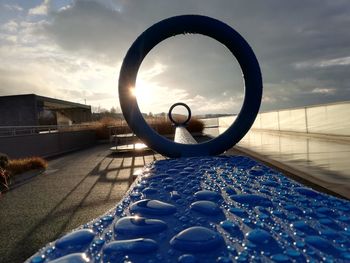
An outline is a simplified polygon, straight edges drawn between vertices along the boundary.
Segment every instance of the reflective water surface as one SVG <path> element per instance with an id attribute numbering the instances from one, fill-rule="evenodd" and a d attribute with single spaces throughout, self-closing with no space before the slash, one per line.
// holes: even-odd
<path id="1" fill-rule="evenodd" d="M 337 140 L 332 140 L 325 138 L 319 138 L 275 132 L 271 132 L 258 130 L 250 130 L 242 140 L 238 144 L 239 147 L 252 151 L 266 158 L 280 162 L 300 171 L 304 173 L 308 174 L 310 180 L 328 189 L 350 198 L 350 142 Z M 215 136 L 224 131 L 224 129 L 217 128 L 204 130 L 210 135 Z"/>

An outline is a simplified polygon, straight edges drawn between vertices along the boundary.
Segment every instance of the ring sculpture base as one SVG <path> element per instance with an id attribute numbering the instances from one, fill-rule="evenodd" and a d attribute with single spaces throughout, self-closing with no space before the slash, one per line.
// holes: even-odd
<path id="1" fill-rule="evenodd" d="M 178 143 L 189 144 L 196 144 L 197 142 L 188 131 L 185 127 L 180 126 L 175 128 L 175 134 L 174 141 Z"/>
<path id="2" fill-rule="evenodd" d="M 171 159 L 156 162 L 145 167 L 122 200 L 106 214 L 49 244 L 32 257 L 27 262 L 144 262 L 321 262 L 350 262 L 350 202 L 312 190 L 297 183 L 282 174 L 247 157 L 233 156 L 220 156 L 218 157 L 198 157 Z"/>

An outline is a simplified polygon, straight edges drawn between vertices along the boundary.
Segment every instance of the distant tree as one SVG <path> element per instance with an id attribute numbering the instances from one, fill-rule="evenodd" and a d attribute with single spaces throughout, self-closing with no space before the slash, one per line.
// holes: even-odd
<path id="1" fill-rule="evenodd" d="M 116 114 L 117 112 L 117 111 L 113 106 L 110 110 L 111 115 L 112 114 Z"/>
<path id="2" fill-rule="evenodd" d="M 100 113 L 100 106 L 92 106 L 92 110 L 91 108 L 92 112 L 93 113 Z"/>
<path id="3" fill-rule="evenodd" d="M 107 109 L 103 108 L 99 105 L 100 106 L 95 107 L 97 106 L 93 106 L 92 108 L 92 112 L 95 113 L 102 113 L 109 112 Z"/>

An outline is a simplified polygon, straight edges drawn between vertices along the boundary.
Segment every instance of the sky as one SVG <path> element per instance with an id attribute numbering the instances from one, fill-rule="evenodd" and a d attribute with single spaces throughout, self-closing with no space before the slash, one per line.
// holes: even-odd
<path id="1" fill-rule="evenodd" d="M 112 107 L 119 108 L 118 89 L 118 79 L 120 67 L 128 48 L 143 31 L 158 21 L 175 15 L 188 14 L 206 15 L 220 20 L 234 28 L 248 41 L 258 59 L 262 72 L 264 90 L 261 111 L 265 111 L 340 101 L 350 100 L 350 0 L 310 0 L 306 1 L 254 0 L 245 1 L 229 0 L 60 0 L 11 1 L 0 0 L 0 96 L 32 93 L 92 105 L 95 111 L 98 107 L 108 109 Z M 187 35 L 170 38 L 157 45 L 146 57 L 139 71 L 137 82 L 137 96 L 141 112 L 167 112 L 173 103 L 184 102 L 190 106 L 193 114 L 218 113 L 239 113 L 244 94 L 244 85 L 239 66 L 233 55 L 222 45 L 214 40 L 200 35 Z"/>

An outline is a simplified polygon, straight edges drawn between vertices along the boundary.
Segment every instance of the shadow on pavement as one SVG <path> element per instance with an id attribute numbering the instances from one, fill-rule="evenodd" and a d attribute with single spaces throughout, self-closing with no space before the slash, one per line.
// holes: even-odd
<path id="1" fill-rule="evenodd" d="M 101 147 L 93 151 L 84 151 L 75 154 L 69 158 L 61 157 L 62 160 L 54 160 L 53 166 L 59 167 L 58 171 L 49 175 L 40 176 L 31 182 L 8 193 L 0 201 L 0 207 L 2 211 L 1 222 L 0 257 L 2 262 L 22 262 L 47 243 L 53 241 L 69 231 L 81 225 L 106 212 L 118 202 L 132 183 L 135 170 L 142 167 L 146 164 L 163 157 L 150 151 L 131 153 L 110 154 L 103 148 L 105 154 L 101 155 L 98 151 Z M 11 226 L 6 226 L 6 220 L 6 212 L 11 218 Z M 22 202 L 21 195 L 33 200 Z M 91 159 L 98 160 L 95 164 L 91 163 Z M 5 203 L 13 202 L 12 206 Z M 82 154 L 84 160 L 80 159 Z"/>

